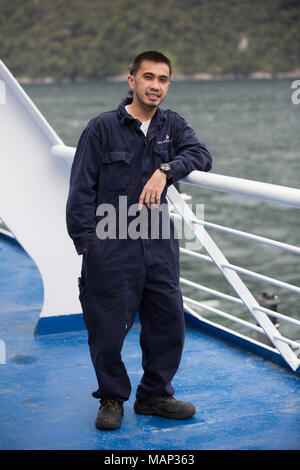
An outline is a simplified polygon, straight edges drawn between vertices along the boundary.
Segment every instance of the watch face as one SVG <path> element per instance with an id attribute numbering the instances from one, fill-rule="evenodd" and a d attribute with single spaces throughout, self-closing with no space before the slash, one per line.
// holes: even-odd
<path id="1" fill-rule="evenodd" d="M 161 164 L 160 167 L 163 171 L 169 171 L 170 170 L 170 166 L 167 164 Z"/>
<path id="2" fill-rule="evenodd" d="M 166 163 L 167 164 L 161 164 L 160 166 L 160 170 L 164 172 L 167 176 L 168 179 L 172 177 L 172 171 L 170 165 Z"/>

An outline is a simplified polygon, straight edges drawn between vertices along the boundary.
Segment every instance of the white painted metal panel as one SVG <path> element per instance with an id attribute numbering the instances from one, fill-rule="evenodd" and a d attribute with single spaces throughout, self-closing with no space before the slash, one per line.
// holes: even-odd
<path id="1" fill-rule="evenodd" d="M 72 242 L 67 233 L 65 219 L 65 209 L 68 190 L 70 169 L 72 160 L 57 158 L 52 154 L 51 149 L 53 145 L 62 145 L 63 143 L 3 63 L 0 60 L 0 83 L 2 83 L 2 100 L 0 104 L 0 126 L 1 130 L 0 149 L 0 211 L 1 217 L 19 242 L 32 258 L 38 267 L 43 281 L 44 293 L 44 301 L 41 316 L 63 315 L 81 312 L 76 281 L 80 270 L 81 259 L 77 254 Z"/>

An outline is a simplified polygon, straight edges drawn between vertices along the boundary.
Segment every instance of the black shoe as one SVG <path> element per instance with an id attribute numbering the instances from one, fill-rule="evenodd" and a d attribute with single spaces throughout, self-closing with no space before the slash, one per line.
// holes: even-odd
<path id="1" fill-rule="evenodd" d="M 182 401 L 176 400 L 173 396 L 169 395 L 167 396 L 157 397 L 153 396 L 143 400 L 136 400 L 134 405 L 134 409 L 137 414 L 148 415 L 155 415 L 167 418 L 172 419 L 182 420 L 191 418 L 195 414 L 196 410 L 194 406 L 190 403 Z"/>
<path id="2" fill-rule="evenodd" d="M 124 412 L 123 403 L 117 400 L 113 399 L 103 399 L 100 401 L 101 405 L 95 422 L 96 429 L 107 430 L 113 430 L 118 429 L 121 425 L 122 417 Z"/>

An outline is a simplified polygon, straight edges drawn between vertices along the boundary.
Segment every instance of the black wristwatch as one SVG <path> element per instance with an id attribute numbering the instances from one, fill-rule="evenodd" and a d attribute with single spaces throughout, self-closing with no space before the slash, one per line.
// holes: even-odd
<path id="1" fill-rule="evenodd" d="M 173 175 L 171 167 L 168 163 L 162 163 L 164 164 L 160 164 L 160 169 L 159 167 L 160 171 L 161 171 L 166 174 L 167 178 L 167 180 L 169 180 L 171 179 Z"/>

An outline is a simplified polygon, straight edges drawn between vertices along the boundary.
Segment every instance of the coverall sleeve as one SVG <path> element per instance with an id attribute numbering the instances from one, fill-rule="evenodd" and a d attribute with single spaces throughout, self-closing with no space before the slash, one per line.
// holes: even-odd
<path id="1" fill-rule="evenodd" d="M 195 170 L 208 172 L 212 166 L 212 158 L 204 143 L 200 142 L 194 131 L 181 116 L 177 115 L 177 122 L 175 138 L 175 144 L 176 156 L 170 163 L 169 161 L 173 174 L 171 184 L 178 181 L 186 176 L 191 172 Z"/>
<path id="2" fill-rule="evenodd" d="M 100 132 L 92 119 L 86 127 L 79 140 L 75 154 L 71 170 L 69 191 L 66 208 L 66 219 L 68 232 L 73 241 L 78 254 L 82 254 L 88 247 L 93 237 L 96 230 L 96 218 L 97 190 L 99 175 L 101 147 L 100 138 Z"/>

